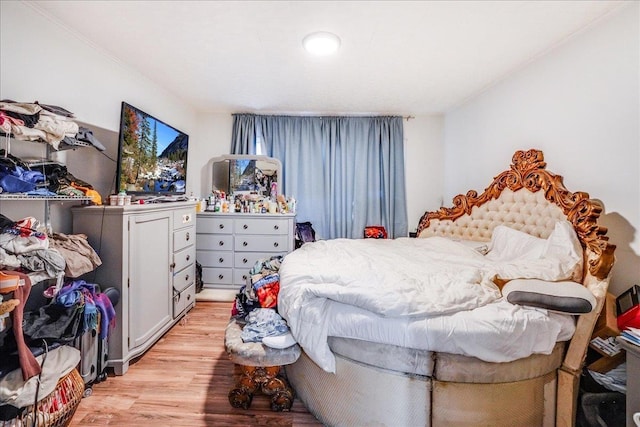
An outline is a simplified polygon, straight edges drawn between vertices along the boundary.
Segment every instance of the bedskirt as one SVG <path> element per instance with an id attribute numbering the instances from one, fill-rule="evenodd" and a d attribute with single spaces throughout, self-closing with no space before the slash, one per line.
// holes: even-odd
<path id="1" fill-rule="evenodd" d="M 558 343 L 550 355 L 537 355 L 507 363 L 491 363 L 464 356 L 425 352 L 424 360 L 417 359 L 414 365 L 418 370 L 431 369 L 431 375 L 401 372 L 394 366 L 384 363 L 396 348 L 381 352 L 376 356 L 372 348 L 381 349 L 376 345 L 356 340 L 332 340 L 332 348 L 336 357 L 336 374 L 328 373 L 320 368 L 303 352 L 297 362 L 286 367 L 287 376 L 298 397 L 323 424 L 331 426 L 373 425 L 378 426 L 509 426 L 518 425 L 553 426 L 555 421 L 556 391 L 556 371 L 561 363 L 565 348 L 564 343 Z M 418 354 L 410 350 L 396 360 L 408 359 Z M 356 347 L 363 345 L 364 351 L 356 352 Z"/>
<path id="2" fill-rule="evenodd" d="M 328 373 L 320 368 L 303 352 L 296 363 L 286 366 L 287 377 L 297 396 L 319 421 L 328 426 L 429 426 L 431 389 L 431 377 L 404 374 L 362 364 L 336 354 L 336 374 Z"/>

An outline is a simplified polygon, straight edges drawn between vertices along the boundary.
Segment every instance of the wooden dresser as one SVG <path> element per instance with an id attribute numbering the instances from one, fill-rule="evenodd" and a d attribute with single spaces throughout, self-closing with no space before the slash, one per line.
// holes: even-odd
<path id="1" fill-rule="evenodd" d="M 109 364 L 118 376 L 127 372 L 130 361 L 144 353 L 195 304 L 195 202 L 177 202 L 123 206 L 91 206 L 72 208 L 73 218 L 73 232 L 87 235 L 89 242 L 104 262 L 93 273 L 89 273 L 87 279 L 99 284 L 101 288 L 114 287 L 120 291 L 121 297 L 115 308 L 117 315 L 116 325 L 109 339 Z"/>
<path id="2" fill-rule="evenodd" d="M 295 214 L 261 214 L 204 212 L 197 214 L 196 229 L 196 258 L 202 267 L 202 277 L 205 289 L 216 290 L 221 299 L 231 300 L 247 280 L 250 270 L 258 260 L 277 255 L 285 255 L 294 249 Z"/>

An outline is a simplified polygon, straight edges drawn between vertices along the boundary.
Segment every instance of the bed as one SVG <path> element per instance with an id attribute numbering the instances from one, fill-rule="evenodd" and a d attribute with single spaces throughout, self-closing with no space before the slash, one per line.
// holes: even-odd
<path id="1" fill-rule="evenodd" d="M 279 310 L 303 350 L 301 357 L 285 370 L 297 396 L 320 421 L 327 425 L 431 426 L 528 425 L 574 425 L 578 383 L 592 332 L 606 294 L 615 246 L 607 241 L 606 228 L 597 223 L 603 206 L 584 192 L 568 192 L 560 176 L 547 171 L 542 151 L 533 149 L 515 152 L 509 169 L 497 175 L 481 195 L 473 190 L 454 198 L 453 207 L 423 214 L 417 229 L 417 238 L 332 240 L 309 243 L 285 257 L 280 270 Z"/>

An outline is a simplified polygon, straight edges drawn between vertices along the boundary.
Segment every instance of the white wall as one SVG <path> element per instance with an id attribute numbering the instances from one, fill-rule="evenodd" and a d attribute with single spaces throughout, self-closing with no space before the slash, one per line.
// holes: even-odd
<path id="1" fill-rule="evenodd" d="M 191 144 L 196 145 L 200 142 L 196 133 L 197 121 L 192 108 L 139 73 L 124 66 L 105 53 L 95 48 L 71 33 L 57 23 L 42 15 L 26 3 L 1 1 L 0 9 L 0 99 L 10 99 L 21 102 L 32 102 L 37 101 L 61 106 L 75 113 L 77 120 L 90 126 L 107 149 L 106 153 L 113 159 L 117 158 L 117 142 L 121 103 L 125 101 L 189 134 Z M 74 175 L 96 186 L 104 197 L 115 187 L 115 163 L 90 147 L 59 155 Z M 68 214 L 56 215 L 55 211 L 64 206 L 56 203 L 52 211 L 52 224 L 57 231 L 70 232 L 71 220 Z M 20 214 L 15 202 L 2 202 L 2 213 Z M 199 177 L 194 174 L 187 177 L 187 192 L 199 185 Z M 40 207 L 34 207 L 36 202 L 27 202 L 23 209 L 38 217 Z M 17 150 L 34 148 L 20 147 L 17 142 L 12 146 Z M 190 152 L 189 161 L 193 158 Z"/>
<path id="2" fill-rule="evenodd" d="M 576 36 L 481 95 L 446 115 L 444 129 L 445 163 L 445 202 L 453 196 L 470 188 L 482 191 L 494 175 L 507 168 L 516 149 L 537 148 L 543 150 L 548 169 L 563 176 L 565 184 L 570 191 L 585 191 L 604 202 L 606 211 L 602 223 L 609 227 L 610 240 L 616 245 L 617 263 L 613 271 L 611 290 L 616 296 L 640 280 L 640 108 L 639 91 L 640 70 L 639 3 L 633 3 L 614 15 L 606 18 L 590 29 Z"/>
<path id="3" fill-rule="evenodd" d="M 415 231 L 422 215 L 427 211 L 436 210 L 442 206 L 443 200 L 442 190 L 443 186 L 444 168 L 443 158 L 444 154 L 443 137 L 444 118 L 441 114 L 431 116 L 419 116 L 404 121 L 406 194 L 407 200 L 408 224 L 408 231 Z"/>
<path id="4" fill-rule="evenodd" d="M 195 171 L 197 180 L 194 187 L 194 195 L 205 197 L 211 192 L 211 177 L 208 163 L 211 158 L 230 153 L 231 140 L 233 117 L 231 113 L 218 113 L 214 114 L 206 113 L 197 114 L 197 124 L 198 144 L 190 147 L 190 162 L 189 167 L 190 173 Z"/>

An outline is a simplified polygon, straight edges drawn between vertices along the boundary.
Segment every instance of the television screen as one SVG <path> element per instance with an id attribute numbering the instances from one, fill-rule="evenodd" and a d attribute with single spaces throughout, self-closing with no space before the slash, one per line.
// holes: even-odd
<path id="1" fill-rule="evenodd" d="M 142 111 L 124 102 L 122 104 L 119 137 L 117 175 L 117 191 L 124 191 L 135 196 L 183 195 L 186 191 L 188 135 Z"/>

